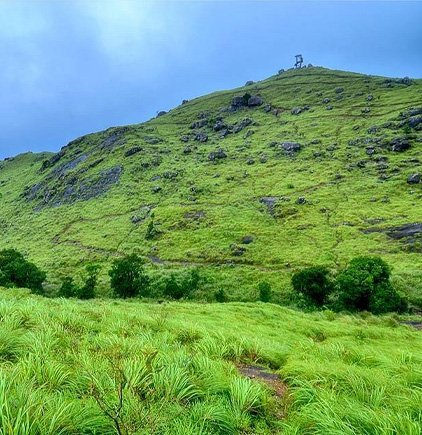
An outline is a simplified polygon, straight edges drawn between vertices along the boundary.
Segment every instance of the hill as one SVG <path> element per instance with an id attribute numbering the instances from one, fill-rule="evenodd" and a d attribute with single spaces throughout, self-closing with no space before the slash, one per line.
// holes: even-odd
<path id="1" fill-rule="evenodd" d="M 421 426 L 421 388 L 422 339 L 419 331 L 400 325 L 395 317 L 345 316 L 328 311 L 311 314 L 300 313 L 277 305 L 256 303 L 202 304 L 187 303 L 145 304 L 135 300 L 129 301 L 96 300 L 91 302 L 37 297 L 21 289 L 0 289 L 2 297 L 0 304 L 0 433 L 26 435 L 91 434 L 238 434 L 394 434 L 419 435 Z"/>
<path id="2" fill-rule="evenodd" d="M 218 92 L 186 102 L 173 110 L 145 123 L 113 128 L 76 139 L 55 154 L 24 154 L 0 163 L 1 228 L 0 248 L 14 247 L 24 252 L 34 261 L 49 271 L 50 281 L 54 283 L 63 275 L 77 271 L 88 261 L 107 263 L 124 253 L 137 252 L 150 259 L 151 267 L 159 269 L 200 266 L 211 282 L 216 282 L 239 300 L 254 297 L 258 281 L 268 280 L 276 290 L 285 291 L 293 270 L 312 264 L 324 264 L 334 269 L 344 266 L 352 257 L 362 254 L 381 255 L 392 267 L 396 285 L 416 300 L 422 281 L 421 260 L 421 198 L 422 102 L 422 80 L 391 79 L 313 67 L 282 72 L 265 80 L 232 90 Z"/>

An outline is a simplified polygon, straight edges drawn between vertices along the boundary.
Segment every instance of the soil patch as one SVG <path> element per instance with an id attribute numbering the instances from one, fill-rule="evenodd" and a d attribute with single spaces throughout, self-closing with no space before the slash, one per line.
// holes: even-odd
<path id="1" fill-rule="evenodd" d="M 246 364 L 242 364 L 237 367 L 240 373 L 247 378 L 259 380 L 269 386 L 275 393 L 276 397 L 282 397 L 286 394 L 287 390 L 287 386 L 282 381 L 278 375 L 269 371 L 267 368 L 259 366 Z"/>

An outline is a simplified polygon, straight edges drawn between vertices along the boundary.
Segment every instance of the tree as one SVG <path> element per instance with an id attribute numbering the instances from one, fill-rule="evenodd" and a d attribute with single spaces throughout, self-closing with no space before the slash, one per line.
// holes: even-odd
<path id="1" fill-rule="evenodd" d="M 43 283 L 46 278 L 46 273 L 40 269 L 34 264 L 26 260 L 22 254 L 16 250 L 12 249 L 8 249 L 0 251 L 0 285 L 8 287 L 15 286 L 28 288 L 35 293 L 39 294 L 43 294 Z"/>
<path id="2" fill-rule="evenodd" d="M 174 299 L 180 299 L 182 298 L 186 295 L 182 286 L 178 281 L 177 277 L 175 273 L 171 273 L 168 277 L 165 278 L 164 283 L 164 287 L 163 292 L 164 296 Z"/>
<path id="3" fill-rule="evenodd" d="M 333 291 L 334 287 L 332 282 L 329 277 L 329 271 L 327 268 L 320 266 L 315 266 L 307 268 L 295 273 L 292 277 L 292 284 L 295 291 L 303 296 L 308 302 L 317 306 L 322 306 L 327 302 L 329 294 Z"/>
<path id="4" fill-rule="evenodd" d="M 61 298 L 62 297 L 68 298 L 77 296 L 79 290 L 72 277 L 67 276 L 63 279 L 62 284 L 59 290 L 58 294 Z"/>
<path id="5" fill-rule="evenodd" d="M 95 297 L 95 290 L 97 286 L 98 281 L 98 277 L 100 266 L 96 264 L 88 264 L 85 269 L 87 276 L 84 285 L 78 289 L 77 296 L 81 299 L 91 299 Z"/>
<path id="6" fill-rule="evenodd" d="M 390 281 L 391 270 L 388 264 L 379 257 L 361 256 L 353 259 L 348 266 L 337 278 L 337 283 L 339 294 L 339 303 L 341 308 L 352 310 L 363 310 L 370 311 L 377 314 L 387 312 L 401 310 L 405 309 L 406 303 L 400 296 L 393 287 Z"/>
<path id="7" fill-rule="evenodd" d="M 270 284 L 268 282 L 262 281 L 264 282 L 260 282 L 258 286 L 259 294 L 259 300 L 263 302 L 268 302 L 271 300 L 272 292 Z"/>
<path id="8" fill-rule="evenodd" d="M 109 273 L 111 280 L 111 287 L 115 295 L 123 298 L 134 297 L 146 293 L 149 283 L 149 278 L 144 269 L 144 262 L 137 254 L 132 254 L 120 259 L 116 259 L 113 263 Z"/>

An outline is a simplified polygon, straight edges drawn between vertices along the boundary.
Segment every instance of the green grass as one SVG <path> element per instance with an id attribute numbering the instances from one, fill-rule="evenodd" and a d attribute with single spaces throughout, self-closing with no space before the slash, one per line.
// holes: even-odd
<path id="1" fill-rule="evenodd" d="M 422 80 L 415 80 L 411 86 L 397 85 L 385 87 L 384 78 L 318 68 L 309 68 L 272 77 L 245 88 L 219 92 L 195 99 L 156 119 L 130 127 L 117 147 L 110 151 L 100 150 L 99 144 L 111 131 L 89 135 L 67 149 L 65 157 L 49 171 L 38 172 L 42 162 L 51 154 L 25 154 L 0 164 L 0 222 L 2 229 L 0 248 L 13 247 L 25 252 L 31 260 L 48 270 L 50 283 L 55 286 L 63 275 L 79 273 L 88 260 L 103 263 L 103 294 L 108 293 L 107 270 L 114 256 L 135 252 L 142 255 L 158 257 L 164 263 L 157 269 L 176 269 L 186 265 L 200 266 L 209 279 L 211 289 L 221 285 L 235 300 L 250 300 L 256 297 L 258 281 L 269 280 L 280 301 L 289 290 L 290 276 L 299 268 L 321 263 L 333 269 L 344 267 L 351 258 L 361 254 L 380 255 L 392 266 L 395 279 L 412 300 L 420 302 L 421 274 L 420 247 L 392 239 L 381 233 L 364 234 L 362 230 L 374 227 L 388 227 L 420 221 L 421 184 L 410 186 L 405 182 L 410 173 L 421 171 L 421 131 L 411 131 L 411 149 L 403 153 L 395 153 L 386 148 L 378 148 L 373 158 L 365 154 L 365 145 L 349 146 L 349 140 L 378 137 L 385 141 L 404 134 L 403 130 L 380 129 L 377 134 L 368 134 L 367 128 L 398 120 L 400 111 L 419 106 L 422 99 Z M 124 171 L 120 182 L 104 195 L 91 200 L 33 211 L 40 202 L 27 202 L 21 197 L 25 187 L 41 182 L 55 168 L 74 159 L 78 150 L 87 154 L 88 158 L 69 173 L 78 180 L 94 179 L 101 171 L 120 164 Z M 205 110 L 213 120 L 220 115 L 230 124 L 249 116 L 255 123 L 241 132 L 222 139 L 210 128 L 206 129 L 210 139 L 204 144 L 189 140 L 192 154 L 183 154 L 184 144 L 179 137 L 192 131 L 188 127 Z M 283 111 L 278 117 L 264 111 L 262 107 L 234 112 L 220 112 L 236 96 L 247 92 L 261 94 L 265 102 Z M 132 215 L 144 216 L 144 206 L 153 206 L 154 221 L 162 233 L 154 240 L 144 240 L 149 218 L 135 225 L 131 221 Z M 304 147 L 294 158 L 281 155 L 268 146 L 271 141 L 299 141 Z M 247 246 L 244 256 L 234 257 L 229 246 L 247 235 L 254 235 L 254 242 Z M 258 200 L 264 196 L 284 197 L 277 209 L 277 217 L 272 217 Z M 227 151 L 228 158 L 216 164 L 209 162 L 207 155 L 219 147 Z M 389 160 L 382 179 L 374 158 L 383 155 Z M 310 110 L 296 116 L 290 114 L 291 107 L 310 105 Z M 143 151 L 130 157 L 123 154 L 134 146 L 143 146 Z M 145 136 L 159 137 L 163 142 L 152 146 L 145 141 Z M 173 180 L 162 177 L 166 171 L 178 171 L 178 176 Z M 204 212 L 199 220 L 187 218 L 185 213 Z M 329 97 L 334 110 L 328 111 L 322 101 Z M 50 187 L 62 188 L 61 181 L 49 180 Z M 307 204 L 297 206 L 296 198 L 306 197 Z M 260 154 L 267 154 L 267 163 L 259 163 Z M 160 161 L 159 166 L 142 166 L 155 160 Z M 152 187 L 158 185 L 163 189 L 158 193 L 152 193 Z M 365 168 L 354 165 L 361 160 L 366 160 Z M 342 95 L 335 92 L 337 87 L 344 87 Z M 366 106 L 371 108 L 371 113 L 361 113 Z M 94 167 L 89 167 L 100 158 L 104 160 Z M 247 165 L 248 158 L 254 158 L 255 164 Z M 245 139 L 247 131 L 255 132 Z M 375 97 L 367 102 L 368 94 Z"/>
<path id="2" fill-rule="evenodd" d="M 188 303 L 145 304 L 135 300 L 122 301 L 98 300 L 88 302 L 60 299 L 48 299 L 31 295 L 25 290 L 0 290 L 0 433 L 5 434 L 184 434 L 369 434 L 420 435 L 422 420 L 420 405 L 422 401 L 422 337 L 420 332 L 399 324 L 394 317 L 346 316 L 328 312 L 306 314 L 271 304 L 255 303 L 202 304 Z M 278 373 L 288 389 L 283 397 L 276 397 L 268 386 L 241 376 L 236 367 L 240 363 L 259 364 Z"/>

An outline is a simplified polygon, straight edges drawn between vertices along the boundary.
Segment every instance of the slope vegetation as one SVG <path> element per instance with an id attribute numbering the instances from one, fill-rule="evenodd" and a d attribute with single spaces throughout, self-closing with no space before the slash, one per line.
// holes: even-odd
<path id="1" fill-rule="evenodd" d="M 391 79 L 317 68 L 307 68 L 285 72 L 238 89 L 219 92 L 192 100 L 143 124 L 112 128 L 74 140 L 56 154 L 24 154 L 0 163 L 1 228 L 0 248 L 14 247 L 27 253 L 31 259 L 47 269 L 53 282 L 63 273 L 72 273 L 88 261 L 106 262 L 125 253 L 137 252 L 149 258 L 153 267 L 201 266 L 211 280 L 215 277 L 235 298 L 251 298 L 259 280 L 269 280 L 275 289 L 283 290 L 294 270 L 312 264 L 324 264 L 334 269 L 345 265 L 352 257 L 362 254 L 380 255 L 393 266 L 395 279 L 401 288 L 415 294 L 422 281 L 421 266 L 421 185 L 418 176 L 421 172 L 422 126 L 422 80 Z M 154 232 L 146 239 L 148 225 L 153 225 Z"/>

